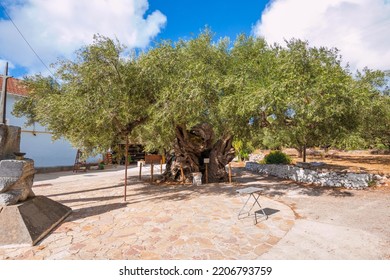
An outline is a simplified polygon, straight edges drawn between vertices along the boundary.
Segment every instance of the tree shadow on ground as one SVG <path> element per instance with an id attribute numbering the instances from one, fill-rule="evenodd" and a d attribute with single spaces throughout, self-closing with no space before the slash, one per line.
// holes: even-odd
<path id="1" fill-rule="evenodd" d="M 103 205 L 93 205 L 75 210 L 70 219 L 74 220 L 91 216 L 99 215 L 109 211 L 126 207 L 130 205 L 146 202 L 151 203 L 155 203 L 161 201 L 182 201 L 194 199 L 207 196 L 216 196 L 218 200 L 222 196 L 235 198 L 239 196 L 236 191 L 243 188 L 252 187 L 260 188 L 263 192 L 262 194 L 271 198 L 275 197 L 292 196 L 296 195 L 305 196 L 317 196 L 352 197 L 353 193 L 342 189 L 328 188 L 312 186 L 300 185 L 294 182 L 284 180 L 274 177 L 267 177 L 251 173 L 242 169 L 234 171 L 238 172 L 233 183 L 220 183 L 206 184 L 198 186 L 186 185 L 152 184 L 139 180 L 137 176 L 128 177 L 126 201 L 123 201 L 123 184 L 97 188 L 91 188 L 77 191 L 60 193 L 50 195 L 47 197 L 57 197 L 70 195 L 70 197 L 59 198 L 57 201 L 65 204 L 80 203 L 103 203 Z M 78 194 L 89 193 L 89 197 L 77 197 Z M 106 191 L 111 189 L 110 195 L 104 195 Z"/>
<path id="2" fill-rule="evenodd" d="M 113 189 L 116 188 L 121 187 L 124 185 L 122 184 L 118 184 L 116 185 L 115 185 L 104 187 L 90 189 L 86 189 L 78 191 L 69 192 L 59 193 L 55 194 L 45 195 L 47 197 L 51 197 L 62 196 L 66 195 L 79 194 L 89 192 L 95 192 L 103 190 Z"/>
<path id="3" fill-rule="evenodd" d="M 114 200 L 118 199 L 123 198 L 123 195 L 119 195 L 115 196 L 100 196 L 98 197 L 94 196 L 86 198 L 78 198 L 64 199 L 56 200 L 57 202 L 65 204 L 69 203 L 84 202 L 92 202 L 99 201 L 99 202 L 103 201 Z"/>
<path id="4" fill-rule="evenodd" d="M 78 209 L 72 211 L 72 212 L 65 220 L 65 222 L 71 222 L 77 220 L 99 215 L 112 211 L 123 208 L 127 208 L 126 203 L 111 203 L 113 204 L 108 204 L 96 206 L 92 206 Z"/>
<path id="5" fill-rule="evenodd" d="M 270 176 L 270 177 L 254 174 L 241 168 L 233 168 L 237 175 L 236 176 L 233 183 L 218 183 L 204 184 L 199 186 L 180 184 L 157 184 L 138 180 L 138 176 L 134 176 L 128 177 L 127 194 L 127 202 L 132 203 L 136 203 L 146 201 L 159 201 L 168 200 L 177 201 L 191 199 L 201 196 L 216 196 L 223 195 L 229 197 L 233 197 L 237 196 L 236 190 L 248 187 L 256 187 L 262 189 L 264 195 L 271 197 L 276 197 L 294 195 L 319 196 L 325 195 L 337 197 L 352 197 L 353 193 L 344 189 L 305 185 L 290 181 Z M 117 185 L 56 194 L 48 195 L 48 197 L 55 197 L 65 195 L 71 195 L 91 192 L 91 196 L 86 198 L 69 198 L 61 199 L 58 201 L 64 203 L 87 202 L 121 199 L 123 195 L 119 194 L 119 189 L 124 187 L 123 183 Z M 103 190 L 118 188 L 118 193 L 108 196 L 104 196 Z"/>
<path id="6" fill-rule="evenodd" d="M 71 176 L 89 177 L 96 176 L 97 176 L 102 173 L 106 173 L 118 171 L 119 172 L 124 170 L 124 166 L 120 165 L 111 168 L 100 170 L 95 170 L 91 169 L 86 171 L 87 172 L 73 172 L 72 170 L 66 171 L 50 172 L 36 173 L 35 176 L 35 181 L 42 181 L 53 180 L 59 178 L 63 178 Z M 137 166 L 133 164 L 128 167 L 130 168 L 135 167 Z"/>

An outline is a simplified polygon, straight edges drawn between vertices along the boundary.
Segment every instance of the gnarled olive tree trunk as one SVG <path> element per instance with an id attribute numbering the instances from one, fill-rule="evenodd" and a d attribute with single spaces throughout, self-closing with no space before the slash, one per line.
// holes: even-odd
<path id="1" fill-rule="evenodd" d="M 204 123 L 195 126 L 188 130 L 181 126 L 176 126 L 176 138 L 173 153 L 167 156 L 166 170 L 164 174 L 164 179 L 168 181 L 179 181 L 192 182 L 192 173 L 201 171 L 203 180 L 205 182 L 205 167 L 204 158 L 209 158 L 208 173 L 208 182 L 216 182 L 227 181 L 227 173 L 224 167 L 235 157 L 235 151 L 232 145 L 233 135 L 225 136 L 215 142 L 213 129 L 210 124 Z M 181 177 L 181 169 L 183 170 L 184 178 Z"/>

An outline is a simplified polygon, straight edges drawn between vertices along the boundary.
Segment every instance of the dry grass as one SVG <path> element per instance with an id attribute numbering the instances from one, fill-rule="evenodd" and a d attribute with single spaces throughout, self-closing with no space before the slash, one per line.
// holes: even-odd
<path id="1" fill-rule="evenodd" d="M 365 172 L 384 175 L 390 175 L 390 155 L 372 154 L 371 151 L 352 151 L 348 152 L 332 150 L 326 153 L 320 150 L 314 153 L 310 153 L 307 157 L 307 162 L 316 162 L 320 161 L 326 163 L 327 168 L 335 170 L 348 170 L 356 172 Z M 285 151 L 292 156 L 294 162 L 301 161 L 303 160 L 297 157 L 297 153 L 294 149 L 289 149 Z"/>
<path id="2" fill-rule="evenodd" d="M 382 175 L 390 176 L 390 155 L 378 154 L 372 154 L 370 150 L 362 151 L 352 151 L 348 152 L 342 151 L 331 150 L 326 153 L 322 150 L 317 150 L 313 151 L 309 150 L 307 157 L 307 162 L 323 162 L 326 164 L 326 168 L 338 171 L 347 170 L 355 172 L 365 172 Z M 301 162 L 303 158 L 298 158 L 298 152 L 294 149 L 285 149 L 284 152 L 291 156 L 293 163 Z M 242 167 L 246 164 L 242 162 L 232 163 L 232 167 Z M 261 153 L 266 154 L 270 152 L 267 150 L 258 150 L 254 153 Z"/>

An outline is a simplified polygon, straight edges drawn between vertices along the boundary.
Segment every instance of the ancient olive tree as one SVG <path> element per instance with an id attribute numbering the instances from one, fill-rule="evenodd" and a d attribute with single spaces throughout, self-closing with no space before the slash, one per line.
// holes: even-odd
<path id="1" fill-rule="evenodd" d="M 229 125 L 220 113 L 221 102 L 226 96 L 226 72 L 229 66 L 228 42 L 224 40 L 213 44 L 211 32 L 205 31 L 196 38 L 187 41 L 181 40 L 175 43 L 169 42 L 164 42 L 139 58 L 139 62 L 148 77 L 152 77 L 156 101 L 148 110 L 149 119 L 144 126 L 140 126 L 133 134 L 138 141 L 146 144 L 149 149 L 164 150 L 167 154 L 167 166 L 165 174 L 165 178 L 169 180 L 190 180 L 193 172 L 205 172 L 204 158 L 210 158 L 208 173 L 210 182 L 226 180 L 227 174 L 224 166 L 234 158 L 234 149 L 232 145 L 233 135 Z M 183 179 L 181 172 L 185 173 Z"/>
<path id="2" fill-rule="evenodd" d="M 75 146 L 83 149 L 88 152 L 100 152 L 114 146 L 126 136 L 130 136 L 132 140 L 146 145 L 147 150 L 174 151 L 167 164 L 167 179 L 179 179 L 178 171 L 181 167 L 184 171 L 185 179 L 189 180 L 192 172 L 204 171 L 203 158 L 210 157 L 209 172 L 211 181 L 226 180 L 225 165 L 234 158 L 234 150 L 231 145 L 233 137 L 228 125 L 218 114 L 220 102 L 225 95 L 224 90 L 225 84 L 224 75 L 228 66 L 228 41 L 223 41 L 214 45 L 210 31 L 206 31 L 196 38 L 188 41 L 181 40 L 175 44 L 164 42 L 149 51 L 131 56 L 119 42 L 100 36 L 95 37 L 94 43 L 79 50 L 74 60 L 58 61 L 55 79 L 38 75 L 26 79 L 26 84 L 30 90 L 30 96 L 17 103 L 14 110 L 15 115 L 28 117 L 30 122 L 39 122 L 53 132 L 55 137 L 65 137 Z"/>

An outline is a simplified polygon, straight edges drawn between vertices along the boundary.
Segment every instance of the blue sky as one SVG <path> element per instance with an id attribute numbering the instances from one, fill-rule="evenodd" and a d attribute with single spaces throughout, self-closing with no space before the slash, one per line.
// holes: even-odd
<path id="1" fill-rule="evenodd" d="M 177 1 L 149 0 L 150 7 L 149 11 L 160 10 L 167 18 L 167 24 L 157 38 L 177 40 L 179 38 L 184 38 L 189 37 L 191 33 L 196 34 L 207 25 L 215 32 L 218 37 L 228 36 L 234 39 L 239 33 L 243 33 L 250 34 L 252 30 L 252 26 L 258 21 L 264 8 L 269 1 L 265 0 L 248 0 L 238 1 L 234 0 L 218 1 L 203 0 L 195 1 L 187 0 Z"/>
<path id="2" fill-rule="evenodd" d="M 74 51 L 84 45 L 92 42 L 93 35 L 97 33 L 111 37 L 116 37 L 123 43 L 131 48 L 149 48 L 156 40 L 169 39 L 175 41 L 179 38 L 189 38 L 199 33 L 205 26 L 209 26 L 216 34 L 216 38 L 228 36 L 233 39 L 240 33 L 264 37 L 268 43 L 283 43 L 284 39 L 297 38 L 308 40 L 312 45 L 319 46 L 336 47 L 341 50 L 345 62 L 349 62 L 353 69 L 367 67 L 385 70 L 390 69 L 390 24 L 390 4 L 388 0 L 323 0 L 319 1 L 307 0 L 243 0 L 239 1 L 227 0 L 179 0 L 52 0 L 48 1 L 36 0 L 0 0 L 13 20 L 25 37 L 47 66 L 53 63 L 59 58 L 72 58 Z M 47 70 L 31 50 L 0 7 L 0 68 L 5 61 L 9 62 L 11 75 L 19 77 L 40 72 L 48 74 Z"/>

